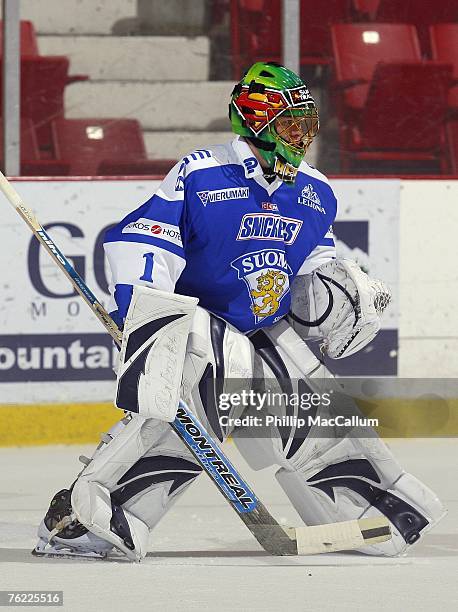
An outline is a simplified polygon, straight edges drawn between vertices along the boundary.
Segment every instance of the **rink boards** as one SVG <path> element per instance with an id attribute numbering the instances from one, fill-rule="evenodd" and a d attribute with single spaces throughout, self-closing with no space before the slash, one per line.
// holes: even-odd
<path id="1" fill-rule="evenodd" d="M 91 441 L 121 415 L 110 405 L 114 387 L 113 364 L 117 355 L 109 337 L 34 239 L 23 222 L 4 202 L 0 232 L 0 256 L 2 263 L 2 302 L 0 309 L 0 445 Z M 340 374 L 365 376 L 442 377 L 455 376 L 458 369 L 458 315 L 455 308 L 458 289 L 452 242 L 458 226 L 457 181 L 403 181 L 396 179 L 337 179 L 331 181 L 339 201 L 339 212 L 335 226 L 339 255 L 354 259 L 373 276 L 383 278 L 393 290 L 394 299 L 377 340 L 355 357 L 328 364 Z M 160 182 L 151 180 L 22 181 L 15 181 L 15 187 L 46 229 L 101 301 L 107 304 L 109 275 L 102 248 L 103 235 L 108 227 L 151 197 Z"/>

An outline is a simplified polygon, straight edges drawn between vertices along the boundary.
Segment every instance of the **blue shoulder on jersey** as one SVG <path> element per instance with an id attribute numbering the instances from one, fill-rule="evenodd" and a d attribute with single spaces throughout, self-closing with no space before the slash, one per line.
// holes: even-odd
<path id="1" fill-rule="evenodd" d="M 151 244 L 184 258 L 184 252 L 182 238 L 185 234 L 182 225 L 183 200 L 169 201 L 155 195 L 139 208 L 128 215 L 119 223 L 106 231 L 104 242 L 135 242 Z"/>

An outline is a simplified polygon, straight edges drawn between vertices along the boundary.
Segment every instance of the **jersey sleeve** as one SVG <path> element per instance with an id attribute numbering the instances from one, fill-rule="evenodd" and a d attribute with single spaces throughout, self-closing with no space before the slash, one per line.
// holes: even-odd
<path id="1" fill-rule="evenodd" d="M 174 291 L 175 285 L 186 264 L 184 245 L 187 231 L 184 204 L 185 185 L 184 164 L 179 162 L 168 174 L 160 185 L 156 193 L 145 203 L 127 216 L 119 223 L 105 233 L 104 248 L 111 270 L 109 313 L 118 325 L 122 325 L 128 310 L 134 285 L 142 285 L 170 292 Z"/>
<path id="2" fill-rule="evenodd" d="M 336 258 L 336 249 L 332 224 L 337 216 L 338 203 L 330 182 L 327 177 L 315 168 L 304 161 L 301 164 L 301 169 L 307 177 L 305 181 L 307 194 L 305 195 L 321 207 L 321 213 L 324 213 L 322 219 L 326 219 L 326 225 L 324 222 L 321 230 L 324 234 L 318 241 L 312 251 L 306 256 L 297 273 L 297 276 L 306 275 L 311 273 L 317 268 L 331 260 Z M 313 184 L 307 184 L 311 177 Z M 302 194 L 304 197 L 304 189 Z"/>
<path id="3" fill-rule="evenodd" d="M 315 269 L 331 260 L 336 258 L 336 250 L 332 226 L 330 226 L 325 236 L 323 237 L 315 248 L 305 260 L 298 271 L 297 275 L 307 275 L 314 271 Z"/>

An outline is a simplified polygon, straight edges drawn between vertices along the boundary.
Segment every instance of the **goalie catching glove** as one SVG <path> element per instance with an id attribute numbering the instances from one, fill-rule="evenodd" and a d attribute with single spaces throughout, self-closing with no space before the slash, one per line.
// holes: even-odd
<path id="1" fill-rule="evenodd" d="M 391 300 L 391 293 L 382 281 L 372 279 L 360 269 L 356 263 L 350 260 L 337 259 L 324 264 L 308 275 L 299 276 L 295 279 L 292 289 L 292 304 L 288 319 L 296 331 L 306 340 L 321 339 L 321 351 L 333 359 L 344 358 L 362 349 L 375 337 L 381 327 L 381 315 Z"/>

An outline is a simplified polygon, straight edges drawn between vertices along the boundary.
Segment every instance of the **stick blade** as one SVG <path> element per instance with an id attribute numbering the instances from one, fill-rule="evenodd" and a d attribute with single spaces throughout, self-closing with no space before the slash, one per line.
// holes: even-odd
<path id="1" fill-rule="evenodd" d="M 374 518 L 355 520 L 315 526 L 294 528 L 297 544 L 297 554 L 306 555 L 355 549 L 368 545 L 389 540 L 392 536 L 388 521 L 383 516 Z"/>
<path id="2" fill-rule="evenodd" d="M 256 525 L 247 525 L 253 535 L 265 550 L 272 555 L 279 556 L 298 555 L 297 545 L 294 528 L 284 528 L 279 525 L 265 525 L 260 524 Z"/>

